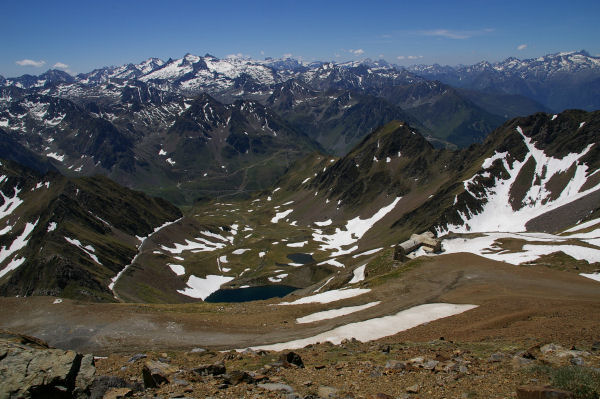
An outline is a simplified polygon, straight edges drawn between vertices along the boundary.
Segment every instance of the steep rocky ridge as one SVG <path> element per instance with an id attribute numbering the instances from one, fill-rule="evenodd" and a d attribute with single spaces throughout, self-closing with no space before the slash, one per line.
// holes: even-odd
<path id="1" fill-rule="evenodd" d="M 113 294 L 108 287 L 111 279 L 129 263 L 137 252 L 138 237 L 148 236 L 157 227 L 180 216 L 179 210 L 163 200 L 150 198 L 143 194 L 126 189 L 103 177 L 92 177 L 77 179 L 68 179 L 55 172 L 41 174 L 10 161 L 2 160 L 0 185 L 3 201 L 0 214 L 2 227 L 0 238 L 1 250 L 0 291 L 4 296 L 59 295 L 67 297 L 107 301 L 113 300 Z"/>

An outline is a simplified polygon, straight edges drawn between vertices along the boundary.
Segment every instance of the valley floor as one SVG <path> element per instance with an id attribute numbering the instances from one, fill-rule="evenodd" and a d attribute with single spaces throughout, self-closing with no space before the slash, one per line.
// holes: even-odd
<path id="1" fill-rule="evenodd" d="M 515 266 L 469 254 L 463 253 L 420 259 L 398 267 L 390 273 L 369 281 L 370 292 L 329 304 L 312 303 L 287 306 L 279 305 L 280 299 L 232 304 L 204 303 L 167 305 L 87 303 L 48 297 L 0 298 L 3 316 L 0 328 L 36 336 L 57 347 L 88 351 L 98 354 L 147 350 L 187 350 L 198 347 L 226 350 L 288 341 L 312 336 L 353 322 L 385 316 L 425 303 L 475 304 L 479 306 L 471 310 L 409 329 L 384 340 L 428 341 L 442 336 L 449 340 L 472 342 L 494 340 L 522 341 L 525 337 L 568 345 L 590 344 L 600 339 L 597 328 L 600 324 L 600 287 L 598 282 L 577 275 L 540 266 Z M 297 324 L 294 319 L 328 309 L 361 305 L 381 300 L 379 305 L 343 316 L 305 324 Z"/>

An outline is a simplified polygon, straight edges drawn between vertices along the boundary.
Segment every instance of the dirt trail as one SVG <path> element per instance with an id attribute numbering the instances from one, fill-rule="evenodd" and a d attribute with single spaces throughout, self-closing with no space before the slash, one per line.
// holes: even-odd
<path id="1" fill-rule="evenodd" d="M 108 304 L 85 303 L 67 300 L 57 304 L 52 297 L 0 298 L 1 328 L 36 336 L 57 347 L 88 351 L 98 354 L 144 350 L 205 348 L 228 349 L 285 341 L 311 336 L 347 323 L 391 314 L 422 303 L 441 302 L 478 304 L 478 308 L 459 315 L 429 323 L 384 339 L 423 341 L 440 338 L 467 341 L 498 339 L 520 340 L 532 337 L 560 342 L 591 342 L 599 339 L 597 328 L 600 324 L 600 283 L 576 275 L 540 267 L 518 267 L 467 254 L 455 254 L 432 258 L 395 278 L 373 287 L 372 292 L 332 304 L 313 304 L 290 306 L 272 306 L 277 300 L 235 304 L 209 304 L 205 303 L 172 305 Z M 383 301 L 380 305 L 358 313 L 320 322 L 300 325 L 295 323 L 295 318 L 322 310 L 362 304 L 376 300 Z"/>

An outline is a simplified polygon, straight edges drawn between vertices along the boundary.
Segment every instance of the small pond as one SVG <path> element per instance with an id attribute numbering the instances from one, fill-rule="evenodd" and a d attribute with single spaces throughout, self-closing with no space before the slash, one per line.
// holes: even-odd
<path id="1" fill-rule="evenodd" d="M 286 255 L 288 256 L 286 257 L 292 261 L 292 262 L 300 264 L 306 264 L 311 263 L 315 261 L 312 255 L 303 253 L 294 253 Z"/>
<path id="2" fill-rule="evenodd" d="M 210 302 L 214 303 L 221 302 L 245 302 L 257 300 L 263 300 L 276 297 L 283 297 L 288 294 L 297 289 L 296 287 L 281 285 L 267 285 L 261 286 L 243 288 L 229 289 L 221 289 L 213 293 L 205 299 L 205 302 Z"/>

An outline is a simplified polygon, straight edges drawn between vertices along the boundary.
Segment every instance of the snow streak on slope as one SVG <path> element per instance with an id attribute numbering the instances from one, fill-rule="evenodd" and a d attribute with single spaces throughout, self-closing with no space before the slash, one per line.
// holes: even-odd
<path id="1" fill-rule="evenodd" d="M 498 232 L 481 234 L 475 237 L 462 237 L 444 240 L 442 244 L 445 254 L 465 252 L 476 254 L 494 260 L 517 265 L 533 261 L 542 256 L 557 252 L 562 252 L 578 260 L 585 260 L 590 263 L 600 262 L 600 249 L 581 245 L 572 245 L 577 239 L 588 244 L 595 244 L 600 235 L 600 228 L 593 231 L 586 233 L 563 236 L 541 233 L 506 233 Z M 524 241 L 530 243 L 523 245 L 521 250 L 505 250 L 498 241 L 505 239 Z"/>
<path id="2" fill-rule="evenodd" d="M 24 202 L 18 196 L 20 190 L 14 187 L 14 197 L 9 197 L 5 196 L 0 190 L 0 193 L 3 198 L 3 203 L 0 207 L 0 220 L 7 216 L 11 214 L 17 207 Z"/>
<path id="3" fill-rule="evenodd" d="M 102 264 L 94 253 L 95 249 L 90 245 L 84 246 L 79 240 L 66 237 L 64 237 L 66 241 L 75 246 L 88 255 L 92 260 L 98 264 L 102 265 Z"/>
<path id="4" fill-rule="evenodd" d="M 382 208 L 371 217 L 367 219 L 361 219 L 357 217 L 348 221 L 344 231 L 337 227 L 334 233 L 330 235 L 321 233 L 318 231 L 313 233 L 313 237 L 314 241 L 323 243 L 319 249 L 323 251 L 332 250 L 336 250 L 330 255 L 333 257 L 353 252 L 358 249 L 358 245 L 348 249 L 341 248 L 346 247 L 355 243 L 376 223 L 388 214 L 397 204 L 402 197 L 398 197 L 389 205 Z"/>
<path id="5" fill-rule="evenodd" d="M 16 238 L 11 244 L 8 248 L 4 247 L 0 248 L 0 263 L 4 262 L 7 258 L 11 256 L 16 252 L 20 250 L 26 246 L 28 242 L 28 238 L 34 229 L 38 222 L 37 220 L 33 223 L 27 223 L 21 235 Z M 4 269 L 0 270 L 0 278 L 2 277 L 10 271 L 15 269 L 22 264 L 25 260 L 25 258 L 21 258 L 19 259 L 13 259 Z"/>
<path id="6" fill-rule="evenodd" d="M 116 276 L 112 278 L 111 282 L 108 287 L 112 291 L 116 299 L 116 294 L 114 291 L 114 287 L 116 283 L 121 276 L 129 267 L 135 263 L 138 257 L 141 253 L 141 250 L 146 240 L 164 228 L 170 225 L 178 222 L 184 218 L 180 218 L 171 222 L 167 222 L 160 226 L 155 228 L 153 232 L 146 237 L 137 237 L 140 239 L 140 243 L 138 246 L 138 253 L 135 255 L 130 264 L 126 265 Z"/>
<path id="7" fill-rule="evenodd" d="M 482 167 L 485 171 L 475 175 L 470 179 L 464 182 L 465 190 L 475 198 L 484 202 L 482 212 L 458 212 L 464 223 L 456 225 L 440 226 L 436 228 L 438 236 L 450 232 L 457 232 L 461 233 L 472 232 L 506 231 L 511 232 L 525 231 L 527 222 L 545 213 L 570 203 L 600 189 L 600 183 L 583 191 L 582 188 L 591 174 L 588 174 L 588 166 L 578 161 L 588 153 L 594 144 L 590 144 L 580 153 L 571 153 L 560 159 L 548 156 L 541 150 L 537 149 L 531 139 L 524 135 L 521 127 L 516 127 L 517 131 L 522 137 L 528 149 L 528 153 L 523 161 L 514 160 L 512 165 L 508 164 L 508 153 L 497 153 L 483 162 Z M 523 167 L 530 160 L 535 161 L 535 170 L 527 192 L 519 209 L 514 210 L 511 204 L 511 189 Z M 491 188 L 485 188 L 481 191 L 475 190 L 475 182 L 480 177 L 488 177 L 490 172 L 486 170 L 497 160 L 501 160 L 504 168 L 508 173 L 508 178 L 497 177 Z M 573 176 L 557 198 L 552 199 L 552 193 L 547 186 L 548 182 L 559 173 L 564 173 L 572 168 L 575 170 Z"/>

